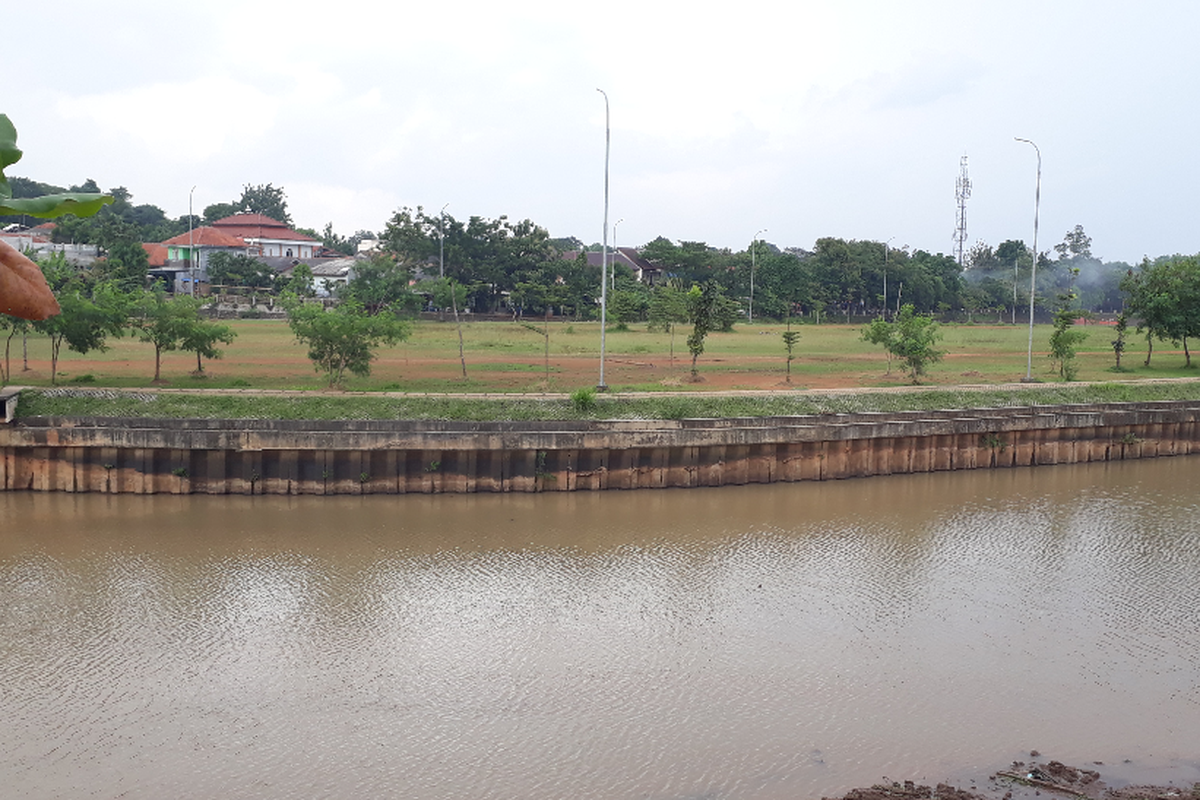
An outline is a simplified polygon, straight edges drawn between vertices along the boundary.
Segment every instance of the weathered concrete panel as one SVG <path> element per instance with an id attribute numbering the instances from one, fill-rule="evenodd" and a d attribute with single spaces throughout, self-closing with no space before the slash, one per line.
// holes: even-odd
<path id="1" fill-rule="evenodd" d="M 855 414 L 800 418 L 536 423 L 468 423 L 405 421 L 303 422 L 296 421 L 37 419 L 0 426 L 0 489 L 9 490 L 133 493 L 342 494 L 416 492 L 528 492 L 708 486 L 842 478 L 955 469 L 996 468 L 1180 455 L 1200 451 L 1200 403 L 1159 403 L 1074 405 L 1054 408 Z"/>

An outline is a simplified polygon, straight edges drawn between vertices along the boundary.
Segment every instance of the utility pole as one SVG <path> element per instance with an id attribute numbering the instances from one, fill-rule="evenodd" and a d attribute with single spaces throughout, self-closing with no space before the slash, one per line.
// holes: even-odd
<path id="1" fill-rule="evenodd" d="M 609 100 L 605 90 L 596 88 L 604 96 L 606 113 L 604 189 L 604 208 L 603 231 L 601 285 L 601 345 L 599 379 L 597 387 L 598 391 L 607 391 L 604 372 L 605 360 L 606 315 L 607 295 L 608 245 L 609 175 L 610 133 Z"/>
<path id="2" fill-rule="evenodd" d="M 1034 318 L 1036 287 L 1036 271 L 1038 256 L 1037 244 L 1040 203 L 1040 190 L 1041 162 L 1040 149 L 1032 140 L 1014 137 L 1016 141 L 1027 143 L 1034 147 L 1037 158 L 1037 168 L 1035 188 L 1035 208 L 1033 242 L 1033 258 L 1031 268 L 1031 281 L 1029 319 L 1029 337 L 1027 367 L 1027 374 L 1023 382 L 1034 382 L 1032 375 L 1032 361 Z"/>

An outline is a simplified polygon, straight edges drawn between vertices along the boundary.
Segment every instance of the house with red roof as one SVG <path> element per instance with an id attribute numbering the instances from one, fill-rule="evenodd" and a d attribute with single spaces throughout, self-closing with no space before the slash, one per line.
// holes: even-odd
<path id="1" fill-rule="evenodd" d="M 244 241 L 250 255 L 266 257 L 312 259 L 322 247 L 321 242 L 307 235 L 295 231 L 278 221 L 258 213 L 238 213 L 213 222 L 212 227 L 223 233 Z"/>
<path id="2" fill-rule="evenodd" d="M 214 253 L 226 252 L 251 256 L 269 263 L 269 259 L 313 259 L 322 248 L 321 243 L 312 237 L 295 231 L 278 221 L 258 213 L 238 213 L 163 241 L 160 246 L 167 250 L 164 264 L 152 264 L 152 272 L 173 283 L 178 291 L 187 291 L 187 283 L 194 277 L 200 284 L 208 281 L 208 258 Z M 152 259 L 160 253 L 157 249 L 151 250 L 152 245 L 144 245 Z"/>

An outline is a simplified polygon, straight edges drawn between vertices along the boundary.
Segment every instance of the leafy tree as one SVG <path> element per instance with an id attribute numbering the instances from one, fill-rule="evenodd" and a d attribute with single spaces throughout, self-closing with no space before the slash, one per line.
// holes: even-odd
<path id="1" fill-rule="evenodd" d="M 1186 363 L 1190 367 L 1190 352 L 1186 340 L 1200 335 L 1200 257 L 1177 258 L 1161 258 L 1154 262 L 1145 259 L 1137 272 L 1130 270 L 1121 283 L 1121 289 L 1129 295 L 1128 314 L 1139 319 L 1137 331 L 1147 333 L 1148 351 L 1145 363 L 1149 366 L 1154 339 L 1183 343 Z"/>
<path id="2" fill-rule="evenodd" d="M 316 296 L 314 277 L 311 267 L 306 264 L 298 264 L 293 269 L 290 276 L 285 278 L 282 273 L 276 277 L 276 288 L 281 292 L 290 292 L 302 298 L 310 298 Z"/>
<path id="3" fill-rule="evenodd" d="M 678 280 L 670 280 L 653 288 L 648 313 L 650 330 L 662 330 L 670 333 L 670 362 L 674 365 L 674 351 L 675 331 L 678 324 L 687 322 L 689 318 L 689 294 L 680 287 Z"/>
<path id="4" fill-rule="evenodd" d="M 215 347 L 218 342 L 231 343 L 235 335 L 229 326 L 204 320 L 199 313 L 204 300 L 185 295 L 169 296 L 160 288 L 153 291 L 144 291 L 135 306 L 131 324 L 141 341 L 151 343 L 155 349 L 155 367 L 154 382 L 159 382 L 161 374 L 161 356 L 163 352 L 181 349 L 197 353 L 197 374 L 204 372 L 201 357 L 218 358 L 221 352 Z"/>
<path id="5" fill-rule="evenodd" d="M 237 335 L 229 325 L 202 318 L 198 316 L 189 321 L 178 344 L 178 349 L 196 354 L 197 360 L 196 376 L 204 373 L 203 358 L 218 359 L 223 355 L 217 344 L 231 344 Z"/>
<path id="6" fill-rule="evenodd" d="M 69 265 L 61 261 L 45 267 L 47 279 L 59 300 L 61 311 L 59 315 L 33 323 L 34 329 L 46 335 L 51 342 L 51 384 L 57 381 L 57 365 L 63 344 L 70 350 L 83 354 L 93 351 L 106 351 L 108 336 L 118 337 L 122 335 L 129 313 L 128 295 L 112 282 L 89 283 Z"/>
<path id="7" fill-rule="evenodd" d="M 694 327 L 687 339 L 687 344 L 692 357 L 691 372 L 693 378 L 697 378 L 697 358 L 704 352 L 706 337 L 714 326 L 714 312 L 720 292 L 719 287 L 712 281 L 707 281 L 702 285 L 694 285 L 688 293 L 688 303 L 689 321 Z"/>
<path id="8" fill-rule="evenodd" d="M 252 213 L 258 213 L 282 223 L 288 226 L 292 226 L 292 219 L 287 209 L 286 195 L 283 187 L 275 187 L 269 184 L 252 186 L 248 184 L 244 186 L 241 198 L 236 202 L 237 210 Z"/>
<path id="9" fill-rule="evenodd" d="M 119 224 L 115 227 L 117 232 L 106 235 L 106 257 L 97 263 L 95 268 L 99 278 L 113 282 L 125 292 L 135 292 L 144 288 L 148 279 L 149 261 L 148 254 L 134 234 L 133 230 L 127 226 Z"/>
<path id="10" fill-rule="evenodd" d="M 227 203 L 217 203 L 206 206 L 203 211 L 202 220 L 205 225 L 210 225 L 214 222 L 236 214 L 240 209 L 238 202 L 229 202 Z"/>
<path id="11" fill-rule="evenodd" d="M 493 220 L 473 215 L 465 224 L 450 215 L 428 214 L 419 206 L 415 211 L 408 208 L 401 209 L 390 219 L 382 236 L 383 247 L 406 263 L 418 265 L 428 274 L 441 273 L 443 257 L 445 275 L 469 287 L 468 303 L 477 311 L 492 312 L 497 310 L 505 296 L 513 291 L 518 283 L 530 283 L 537 274 L 571 268 L 558 257 L 546 231 L 529 220 L 513 223 L 503 216 Z"/>
<path id="12" fill-rule="evenodd" d="M 668 277 L 676 278 L 686 284 L 699 283 L 713 277 L 714 251 L 705 242 L 683 241 L 676 245 L 664 237 L 659 237 L 645 245 L 641 250 L 641 256 L 665 272 Z"/>
<path id="13" fill-rule="evenodd" d="M 893 341 L 896 334 L 895 324 L 889 322 L 882 316 L 871 321 L 862 331 L 861 338 L 868 343 L 883 346 L 887 355 L 887 374 L 890 374 L 893 351 Z"/>
<path id="14" fill-rule="evenodd" d="M 354 276 L 339 292 L 339 297 L 353 300 L 361 304 L 368 313 L 377 314 L 386 310 L 414 312 L 420 308 L 421 298 L 410 290 L 411 272 L 405 264 L 398 262 L 394 256 L 386 253 L 377 253 L 368 258 L 357 261 Z"/>
<path id="15" fill-rule="evenodd" d="M 143 291 L 134 306 L 130 323 L 141 341 L 151 343 L 155 351 L 155 363 L 154 382 L 159 382 L 161 370 L 161 352 L 176 349 L 182 334 L 183 321 L 186 314 L 183 304 L 192 298 L 181 298 L 184 302 L 174 302 L 160 287 L 152 291 Z M 199 306 L 195 306 L 186 310 L 193 311 Z"/>
<path id="16" fill-rule="evenodd" d="M 863 330 L 863 340 L 883 345 L 889 354 L 896 356 L 907 366 L 914 384 L 919 383 L 920 376 L 925 373 L 929 365 L 938 362 L 946 353 L 935 346 L 941 337 L 936 321 L 931 316 L 918 314 L 912 304 L 904 304 L 893 323 L 878 318 Z"/>
<path id="17" fill-rule="evenodd" d="M 321 234 L 313 238 L 319 238 L 323 246 L 349 256 L 355 254 L 356 244 L 352 244 L 348 238 L 339 235 L 334 232 L 332 222 L 327 222 Z"/>
<path id="18" fill-rule="evenodd" d="M 632 322 L 644 321 L 647 317 L 649 306 L 649 292 L 644 288 L 625 287 L 612 293 L 609 299 L 608 314 L 617 324 L 626 326 Z"/>
<path id="19" fill-rule="evenodd" d="M 297 341 L 308 346 L 308 356 L 318 372 L 324 372 L 330 387 L 342 387 L 346 371 L 364 377 L 370 374 L 370 366 L 378 347 L 394 344 L 408 337 L 411 325 L 392 314 L 368 315 L 360 304 L 352 300 L 343 301 L 329 310 L 316 303 L 304 303 L 293 295 L 285 295 L 283 302 L 288 314 L 288 323 Z"/>
<path id="20" fill-rule="evenodd" d="M 207 267 L 210 281 L 213 285 L 236 286 L 258 288 L 272 287 L 275 280 L 275 273 L 269 266 L 246 254 L 218 251 L 208 256 Z"/>
<path id="21" fill-rule="evenodd" d="M 1083 226 L 1077 224 L 1073 229 L 1065 234 L 1063 242 L 1053 247 L 1059 256 L 1059 260 L 1068 260 L 1076 258 L 1092 259 L 1091 249 L 1092 239 L 1084 231 Z"/>

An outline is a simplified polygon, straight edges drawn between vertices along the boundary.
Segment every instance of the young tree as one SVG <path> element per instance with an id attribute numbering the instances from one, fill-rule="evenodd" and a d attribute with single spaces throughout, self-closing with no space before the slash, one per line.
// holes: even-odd
<path id="1" fill-rule="evenodd" d="M 59 315 L 34 323 L 34 329 L 46 335 L 51 342 L 51 382 L 56 385 L 58 363 L 62 345 L 66 344 L 69 350 L 84 354 L 93 351 L 106 351 L 108 336 L 121 337 L 128 317 L 128 298 L 114 283 L 102 282 L 90 287 L 75 279 L 60 282 L 52 279 L 51 285 L 59 299 L 61 310 Z"/>
<path id="2" fill-rule="evenodd" d="M 153 344 L 155 351 L 155 367 L 154 382 L 160 382 L 162 352 L 180 349 L 197 353 L 197 374 L 204 372 L 201 357 L 217 358 L 222 353 L 215 347 L 218 342 L 231 343 L 235 335 L 229 326 L 204 320 L 199 313 L 204 300 L 189 296 L 169 297 L 161 290 L 143 292 L 130 321 L 141 341 Z"/>
<path id="3" fill-rule="evenodd" d="M 913 383 L 917 384 L 929 365 L 938 361 L 945 355 L 945 351 L 937 349 L 936 344 L 941 338 L 937 323 L 931 316 L 916 314 L 913 304 L 904 304 L 894 322 L 888 322 L 878 319 L 865 328 L 862 335 L 864 340 L 883 345 L 888 352 L 902 361 L 908 368 Z"/>
<path id="4" fill-rule="evenodd" d="M 648 313 L 649 323 L 648 327 L 651 331 L 660 330 L 670 333 L 670 364 L 674 365 L 674 351 L 675 333 L 677 325 L 688 321 L 688 293 L 682 289 L 676 280 L 672 279 L 653 288 Z"/>
<path id="5" fill-rule="evenodd" d="M 1074 278 L 1078 273 L 1078 268 L 1071 268 L 1072 282 L 1067 291 L 1059 295 L 1059 304 L 1054 316 L 1053 328 L 1049 343 L 1050 347 L 1049 358 L 1057 364 L 1060 377 L 1067 381 L 1075 380 L 1078 369 L 1075 361 L 1077 348 L 1087 337 L 1087 333 L 1075 329 L 1075 321 L 1080 311 L 1074 307 L 1075 294 L 1073 284 Z"/>
<path id="6" fill-rule="evenodd" d="M 200 376 L 204 374 L 203 359 L 219 359 L 223 353 L 217 346 L 218 343 L 231 344 L 237 335 L 229 325 L 197 317 L 187 327 L 177 347 L 181 350 L 195 353 L 197 358 L 197 367 L 194 374 Z"/>
<path id="7" fill-rule="evenodd" d="M 789 315 L 787 319 L 787 330 L 781 334 L 787 354 L 786 363 L 786 381 L 790 384 L 790 367 L 791 363 L 794 359 L 794 349 L 800 337 L 800 332 L 792 330 L 791 323 L 791 316 Z"/>
<path id="8" fill-rule="evenodd" d="M 26 333 L 30 325 L 29 321 L 4 314 L 0 314 L 0 331 L 4 331 L 4 356 L 3 363 L 0 367 L 0 385 L 6 385 L 11 377 L 11 367 L 10 354 L 12 341 L 17 335 Z"/>
<path id="9" fill-rule="evenodd" d="M 370 366 L 378 347 L 397 343 L 410 335 L 410 325 L 392 314 L 368 315 L 360 304 L 352 300 L 345 301 L 326 311 L 322 305 L 303 302 L 291 295 L 282 298 L 288 314 L 288 323 L 297 341 L 308 346 L 308 355 L 318 373 L 324 371 L 330 387 L 342 387 L 346 371 L 364 377 L 370 374 Z"/>
<path id="10" fill-rule="evenodd" d="M 1126 313 L 1122 312 L 1118 317 L 1115 324 L 1114 331 L 1116 338 L 1110 342 L 1115 354 L 1115 364 L 1114 371 L 1118 372 L 1123 371 L 1121 365 L 1121 358 L 1126 346 L 1125 342 L 1128 324 L 1128 319 Z"/>
<path id="11" fill-rule="evenodd" d="M 161 366 L 161 355 L 163 351 L 176 349 L 182 332 L 183 306 L 169 299 L 162 287 L 153 291 L 145 290 L 136 300 L 130 320 L 131 326 L 141 341 L 150 343 L 154 346 L 155 360 L 154 383 L 160 382 Z"/>
<path id="12" fill-rule="evenodd" d="M 882 317 L 877 317 L 863 329 L 861 337 L 866 342 L 884 347 L 887 354 L 887 374 L 890 375 L 893 347 L 892 342 L 895 335 L 895 326 Z"/>

